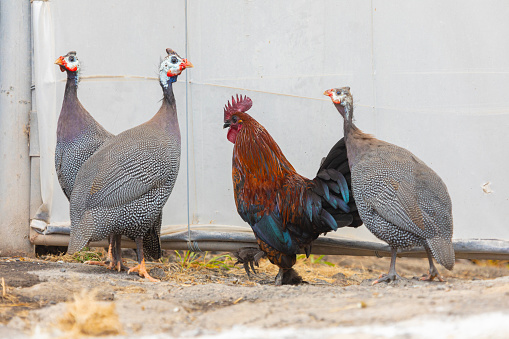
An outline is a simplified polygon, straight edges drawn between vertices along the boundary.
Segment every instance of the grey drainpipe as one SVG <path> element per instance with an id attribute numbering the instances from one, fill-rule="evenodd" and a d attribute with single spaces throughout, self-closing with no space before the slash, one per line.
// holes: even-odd
<path id="1" fill-rule="evenodd" d="M 34 248 L 29 239 L 30 173 L 29 142 L 30 127 L 29 122 L 31 107 L 31 12 L 30 1 L 22 1 L 0 0 L 0 170 L 0 256 L 20 255 L 29 256 L 34 255 Z"/>

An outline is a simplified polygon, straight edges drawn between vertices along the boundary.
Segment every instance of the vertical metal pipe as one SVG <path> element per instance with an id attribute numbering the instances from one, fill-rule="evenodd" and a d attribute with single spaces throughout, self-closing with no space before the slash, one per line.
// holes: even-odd
<path id="1" fill-rule="evenodd" d="M 31 108 L 31 15 L 30 0 L 21 1 L 0 0 L 0 149 L 0 256 L 15 255 L 33 255 L 34 251 L 29 241 L 29 214 L 30 180 L 29 137 L 29 116 Z"/>

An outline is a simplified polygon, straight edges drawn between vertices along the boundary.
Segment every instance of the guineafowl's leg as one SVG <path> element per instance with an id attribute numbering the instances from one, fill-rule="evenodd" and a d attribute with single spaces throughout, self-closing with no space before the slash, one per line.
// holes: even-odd
<path id="1" fill-rule="evenodd" d="M 390 269 L 388 273 L 389 274 L 384 274 L 380 276 L 380 278 L 372 283 L 373 285 L 382 282 L 388 282 L 398 280 L 396 279 L 403 280 L 403 278 L 396 273 L 395 267 L 397 254 L 397 249 L 395 248 L 391 248 L 391 258 Z"/>
<path id="2" fill-rule="evenodd" d="M 434 264 L 432 254 L 428 246 L 424 245 L 425 248 L 427 253 L 430 268 L 429 269 L 428 275 L 423 275 L 420 279 L 420 280 L 427 281 L 433 281 L 435 277 L 436 278 L 441 282 L 445 281 L 438 271 Z"/>
<path id="3" fill-rule="evenodd" d="M 108 236 L 108 238 L 109 243 L 107 258 L 105 261 L 86 261 L 83 263 L 87 264 L 92 265 L 97 265 L 107 267 L 108 269 L 112 269 L 113 267 L 114 257 L 113 259 L 114 244 L 113 235 Z"/>
<path id="4" fill-rule="evenodd" d="M 135 238 L 136 248 L 137 246 L 137 251 L 138 265 L 128 270 L 128 274 L 132 272 L 138 272 L 139 276 L 146 278 L 150 281 L 155 282 L 159 282 L 160 280 L 152 278 L 146 270 L 145 264 L 145 260 L 143 252 L 143 237 L 140 236 Z"/>
<path id="5" fill-rule="evenodd" d="M 113 254 L 112 263 L 112 268 L 117 270 L 119 272 L 123 270 L 128 271 L 129 269 L 128 267 L 123 264 L 121 252 L 121 236 L 120 234 L 116 234 L 114 235 L 113 236 L 113 246 L 112 256 Z"/>

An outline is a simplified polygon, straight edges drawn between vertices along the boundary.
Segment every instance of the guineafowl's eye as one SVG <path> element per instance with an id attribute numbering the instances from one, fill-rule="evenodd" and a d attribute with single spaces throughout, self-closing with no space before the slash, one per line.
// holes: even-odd
<path id="1" fill-rule="evenodd" d="M 176 62 L 177 64 L 178 60 L 174 55 L 171 59 L 171 63 L 175 64 Z"/>
<path id="2" fill-rule="evenodd" d="M 70 56 L 69 59 L 70 62 L 74 62 L 75 61 L 75 57 L 74 56 Z"/>
<path id="3" fill-rule="evenodd" d="M 336 94 L 339 95 L 341 94 L 341 91 L 337 90 L 339 91 L 336 91 Z"/>

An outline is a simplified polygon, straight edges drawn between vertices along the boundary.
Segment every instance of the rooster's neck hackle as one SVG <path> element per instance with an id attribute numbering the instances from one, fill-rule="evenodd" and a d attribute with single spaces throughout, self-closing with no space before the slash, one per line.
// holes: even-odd
<path id="1" fill-rule="evenodd" d="M 243 122 L 234 147 L 234 157 L 238 165 L 242 168 L 244 173 L 251 173 L 250 177 L 255 181 L 260 183 L 265 182 L 277 182 L 279 178 L 295 173 L 295 170 L 286 158 L 277 144 L 264 127 L 251 117 L 244 113 L 238 114 Z"/>

